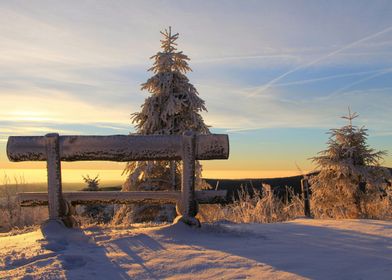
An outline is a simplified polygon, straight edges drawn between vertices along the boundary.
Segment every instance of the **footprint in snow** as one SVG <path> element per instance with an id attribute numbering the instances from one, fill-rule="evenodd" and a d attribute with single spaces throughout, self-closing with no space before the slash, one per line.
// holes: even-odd
<path id="1" fill-rule="evenodd" d="M 65 240 L 54 239 L 50 239 L 48 240 L 40 240 L 41 246 L 44 249 L 49 250 L 55 252 L 57 252 L 62 251 L 66 249 L 68 245 L 68 242 Z"/>
<path id="2" fill-rule="evenodd" d="M 60 259 L 62 263 L 63 268 L 69 270 L 76 269 L 85 266 L 87 262 L 86 258 L 82 257 L 84 256 L 74 255 L 64 255 L 66 256 L 61 256 Z"/>

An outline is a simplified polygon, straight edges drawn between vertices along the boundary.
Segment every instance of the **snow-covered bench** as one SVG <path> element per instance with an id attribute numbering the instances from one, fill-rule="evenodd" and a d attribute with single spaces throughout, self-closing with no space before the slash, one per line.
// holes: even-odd
<path id="1" fill-rule="evenodd" d="M 195 191 L 194 187 L 195 177 L 195 160 L 227 159 L 229 155 L 229 143 L 228 136 L 223 134 L 197 135 L 190 131 L 180 135 L 153 135 L 149 136 L 133 135 L 89 136 L 60 136 L 55 133 L 42 136 L 10 136 L 7 145 L 7 154 L 10 161 L 18 162 L 23 161 L 47 161 L 48 187 L 48 193 L 31 192 L 18 194 L 21 206 L 49 205 L 49 220 L 60 220 L 68 226 L 72 226 L 72 219 L 69 205 L 95 203 L 106 203 L 125 204 L 138 202 L 159 203 L 176 202 L 178 215 L 177 219 L 191 225 L 199 225 L 199 221 L 195 217 L 198 210 L 198 203 L 216 203 L 226 201 L 226 191 Z M 92 161 L 94 160 L 124 162 L 150 160 L 182 160 L 182 174 L 181 191 L 121 192 L 110 191 L 92 192 L 62 192 L 61 169 L 61 161 Z"/>

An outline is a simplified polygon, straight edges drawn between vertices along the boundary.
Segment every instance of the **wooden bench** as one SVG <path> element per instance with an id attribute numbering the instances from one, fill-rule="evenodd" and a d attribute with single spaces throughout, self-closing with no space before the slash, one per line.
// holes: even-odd
<path id="1" fill-rule="evenodd" d="M 175 219 L 185 222 L 186 224 L 200 226 L 199 222 L 195 217 L 198 211 L 198 203 L 218 203 L 226 201 L 226 191 L 195 191 L 195 160 L 227 159 L 229 155 L 229 145 L 228 136 L 222 134 L 196 135 L 191 130 L 181 135 L 151 135 L 147 136 L 135 135 L 87 136 L 60 136 L 55 133 L 42 136 L 10 136 L 7 145 L 7 154 L 10 161 L 18 162 L 23 161 L 47 161 L 48 193 L 31 192 L 18 194 L 21 206 L 27 206 L 48 205 L 49 213 L 49 220 L 61 221 L 67 226 L 73 226 L 69 207 L 76 204 L 105 203 L 126 204 L 135 202 L 176 203 L 178 217 Z M 181 191 L 158 191 L 118 192 L 112 191 L 90 192 L 62 192 L 61 169 L 61 161 L 98 161 L 96 160 L 123 162 L 153 160 L 182 160 L 182 172 Z"/>

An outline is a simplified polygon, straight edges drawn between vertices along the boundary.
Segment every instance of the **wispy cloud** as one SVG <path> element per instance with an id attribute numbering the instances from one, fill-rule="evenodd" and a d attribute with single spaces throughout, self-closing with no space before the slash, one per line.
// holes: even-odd
<path id="1" fill-rule="evenodd" d="M 326 76 L 317 78 L 300 80 L 293 81 L 293 82 L 279 83 L 269 86 L 271 87 L 284 87 L 296 85 L 303 85 L 313 83 L 322 82 L 337 79 L 351 77 L 367 75 L 372 74 L 383 74 L 390 70 L 390 68 L 383 68 L 383 69 L 364 71 L 348 73 L 343 74 L 331 75 Z M 256 86 L 258 87 L 253 87 L 245 88 L 245 90 L 254 91 L 252 90 L 257 89 L 260 87 Z"/>
<path id="2" fill-rule="evenodd" d="M 55 132 L 62 134 L 67 134 L 69 135 L 81 133 L 77 130 L 60 129 L 58 128 L 54 129 L 53 127 L 33 126 L 35 125 L 29 126 L 15 126 L 15 123 L 10 124 L 8 127 L 3 124 L 0 124 L 0 136 L 21 135 L 31 135 L 42 134 L 52 132 L 55 130 Z"/>
<path id="3" fill-rule="evenodd" d="M 249 99 L 242 97 L 238 97 L 243 89 L 242 87 L 226 87 L 208 88 L 210 94 L 204 98 L 209 109 L 209 113 L 205 115 L 206 122 L 214 128 L 226 128 L 228 132 L 234 132 L 256 130 L 266 128 L 280 127 L 295 128 L 322 128 L 326 130 L 339 125 L 339 117 L 345 112 L 346 108 L 350 105 L 365 116 L 368 125 L 377 131 L 386 127 L 388 124 L 380 120 L 382 115 L 392 114 L 392 110 L 388 104 L 392 101 L 390 93 L 391 88 L 387 87 L 381 88 L 370 88 L 348 92 L 343 95 L 326 96 L 324 95 L 315 95 L 311 98 L 299 98 L 283 88 L 270 88 L 267 95 L 261 95 L 256 98 Z M 199 90 L 205 92 L 204 87 L 200 85 Z M 376 109 L 378 113 L 372 112 Z M 224 99 L 224 103 L 219 102 Z M 371 98 L 371 107 L 369 106 Z"/>
<path id="4" fill-rule="evenodd" d="M 345 91 L 355 86 L 378 77 L 385 75 L 392 72 L 392 68 L 388 68 L 383 70 L 376 72 L 378 73 L 373 74 L 361 79 L 347 85 L 336 90 L 330 94 L 328 95 L 336 95 Z"/>
<path id="5" fill-rule="evenodd" d="M 45 92 L 41 90 L 39 94 L 32 95 L 27 92 L 13 92 L 10 94 L 2 94 L 2 99 L 7 101 L 0 103 L 0 120 L 17 122 L 21 124 L 26 121 L 30 122 L 63 123 L 115 123 L 124 124 L 129 122 L 129 112 L 136 111 L 136 107 L 132 110 L 127 110 L 127 106 L 122 106 L 119 104 L 115 108 L 96 104 L 93 102 L 85 102 L 63 93 L 50 91 Z"/>
<path id="6" fill-rule="evenodd" d="M 4 137 L 15 133 L 40 135 L 57 129 L 61 134 L 103 134 L 126 133 L 131 130 L 130 113 L 138 111 L 148 93 L 140 93 L 140 85 L 152 74 L 146 72 L 152 63 L 148 58 L 159 50 L 160 30 L 170 25 L 180 36 L 178 48 L 190 57 L 193 70 L 188 76 L 206 102 L 209 112 L 203 115 L 207 123 L 213 126 L 212 130 L 258 134 L 255 130 L 267 128 L 327 128 L 339 126 L 339 117 L 349 105 L 363 116 L 362 121 L 377 132 L 392 131 L 387 116 L 391 115 L 391 81 L 385 78 L 392 64 L 391 42 L 392 24 L 389 12 L 392 6 L 390 2 L 377 1 L 367 5 L 357 5 L 352 2 L 330 1 L 328 5 L 304 1 L 206 1 L 180 2 L 173 4 L 169 1 L 152 0 L 148 1 L 118 1 L 111 3 L 104 1 L 64 1 L 58 2 L 36 1 L 4 1 L 0 3 L 0 133 L 0 140 L 4 146 Z M 290 147 L 290 134 L 275 140 L 283 147 Z"/>
<path id="7" fill-rule="evenodd" d="M 293 73 L 298 71 L 315 65 L 322 61 L 327 59 L 346 50 L 361 44 L 362 43 L 375 38 L 388 32 L 392 31 L 392 25 L 380 31 L 367 36 L 353 42 L 326 54 L 321 56 L 316 59 L 304 64 L 302 64 L 278 76 L 260 87 L 248 96 L 251 97 L 255 95 L 263 92 L 270 87 L 282 79 Z"/>
<path id="8" fill-rule="evenodd" d="M 250 55 L 246 55 L 240 56 L 242 55 L 232 56 L 213 57 L 207 58 L 201 58 L 193 60 L 192 61 L 193 64 L 204 63 L 213 63 L 226 62 L 224 63 L 236 61 L 250 60 L 254 61 L 255 60 L 283 60 L 285 61 L 290 60 L 296 62 L 300 61 L 300 57 L 292 54 L 281 54 L 277 53 L 279 54 L 270 54 Z"/>

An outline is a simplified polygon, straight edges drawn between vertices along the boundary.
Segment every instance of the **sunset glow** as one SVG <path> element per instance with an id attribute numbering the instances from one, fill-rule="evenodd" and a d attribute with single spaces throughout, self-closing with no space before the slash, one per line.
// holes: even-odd
<path id="1" fill-rule="evenodd" d="M 392 0 L 54 0 L 0 0 L 0 279 L 346 279 L 392 279 Z"/>
<path id="2" fill-rule="evenodd" d="M 0 3 L 0 34 L 2 41 L 0 48 L 1 81 L 0 94 L 0 172 L 14 174 L 18 168 L 30 181 L 45 180 L 45 174 L 36 170 L 45 168 L 45 163 L 9 163 L 5 152 L 8 135 L 43 135 L 54 132 L 64 135 L 98 135 L 127 134 L 135 131 L 129 115 L 139 110 L 149 93 L 140 91 L 140 85 L 150 77 L 151 58 L 159 49 L 161 36 L 159 31 L 171 25 L 174 31 L 179 33 L 178 48 L 190 57 L 189 65 L 194 70 L 187 76 L 206 103 L 208 112 L 202 114 L 206 124 L 210 125 L 212 133 L 227 133 L 230 139 L 230 158 L 226 161 L 203 162 L 204 177 L 226 178 L 290 176 L 300 173 L 298 169 L 309 171 L 315 168 L 310 158 L 326 147 L 329 129 L 343 126 L 345 122 L 340 116 L 345 115 L 349 106 L 360 115 L 353 124 L 369 128 L 368 144 L 374 149 L 390 151 L 381 164 L 392 167 L 392 124 L 389 119 L 392 114 L 392 36 L 391 3 L 378 2 L 359 5 L 349 2 L 332 1 L 325 7 L 304 2 L 279 2 L 250 1 L 245 5 L 240 1 L 203 1 L 169 4 L 165 1 L 133 1 L 112 5 L 101 0 L 94 3 L 25 1 L 21 4 L 13 1 Z M 103 180 L 124 180 L 112 170 L 122 171 L 124 164 L 105 162 L 78 162 L 64 165 L 66 170 L 102 170 Z M 72 171 L 72 175 L 64 174 L 64 181 L 79 180 L 82 172 Z"/>
<path id="3" fill-rule="evenodd" d="M 9 113 L 10 117 L 14 120 L 19 121 L 17 120 L 34 121 L 47 121 L 48 119 L 47 117 L 43 117 L 47 114 L 41 112 L 27 111 L 14 111 Z"/>
<path id="4" fill-rule="evenodd" d="M 100 175 L 102 185 L 121 185 L 127 177 L 121 174 L 123 170 L 119 169 L 62 169 L 62 182 L 67 183 L 80 183 L 81 187 L 83 184 L 82 176 L 88 175 L 93 176 Z M 257 178 L 274 178 L 281 177 L 303 175 L 297 170 L 206 170 L 203 174 L 204 178 L 217 179 L 221 179 L 225 178 L 232 179 Z M 11 184 L 17 181 L 22 181 L 30 184 L 46 182 L 47 178 L 47 173 L 46 169 L 31 169 L 9 169 L 3 170 L 4 174 L 0 174 L 0 186 L 3 182 L 4 178 L 8 178 Z"/>

